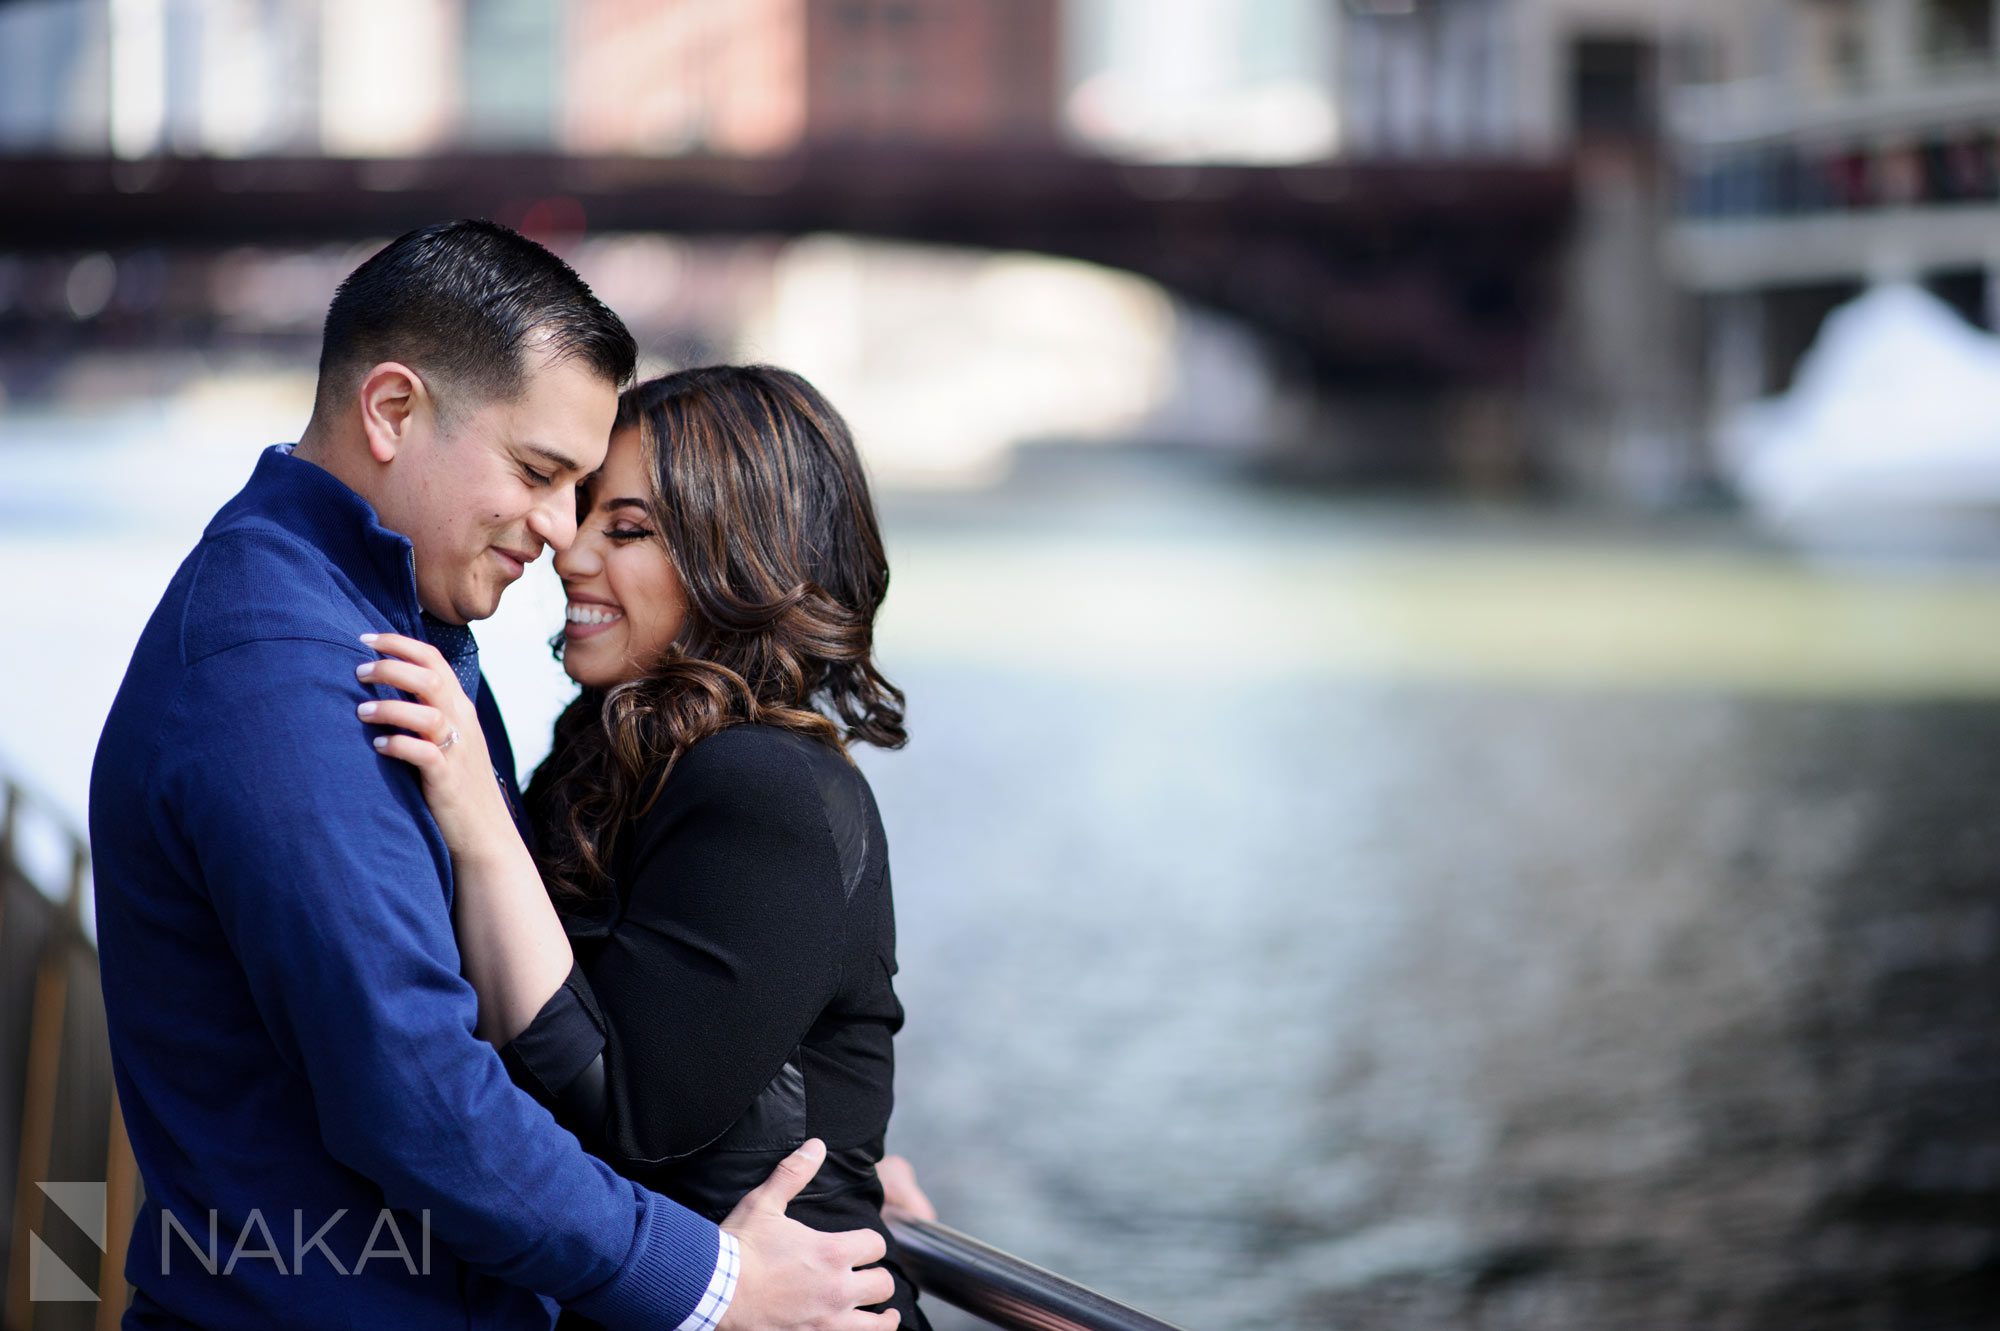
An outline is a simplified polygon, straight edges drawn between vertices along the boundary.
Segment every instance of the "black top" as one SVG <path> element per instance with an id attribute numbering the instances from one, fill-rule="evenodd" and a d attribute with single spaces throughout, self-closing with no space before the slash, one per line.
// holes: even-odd
<path id="1" fill-rule="evenodd" d="M 817 1136 L 828 1146 L 827 1161 L 787 1213 L 822 1231 L 883 1227 L 876 1173 L 892 1104 L 892 1038 L 904 1018 L 894 990 L 894 925 L 884 833 L 868 783 L 843 753 L 775 726 L 737 725 L 701 741 L 680 757 L 653 808 L 623 828 L 611 856 L 614 894 L 604 902 L 564 910 L 577 961 L 570 978 L 502 1054 L 516 1079 L 616 1170 L 717 1221 L 804 1139 Z M 906 1328 L 921 1327 L 912 1288 L 891 1257 L 898 1306 Z"/>

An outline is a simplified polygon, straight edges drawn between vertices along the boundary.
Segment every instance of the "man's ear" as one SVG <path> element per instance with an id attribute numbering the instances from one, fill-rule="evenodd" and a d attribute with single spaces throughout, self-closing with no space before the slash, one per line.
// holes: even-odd
<path id="1" fill-rule="evenodd" d="M 428 390 L 421 376 L 409 366 L 396 362 L 382 362 L 370 369 L 358 386 L 357 394 L 363 428 L 372 457 L 379 463 L 389 463 L 410 442 L 414 428 L 431 414 L 432 404 Z"/>

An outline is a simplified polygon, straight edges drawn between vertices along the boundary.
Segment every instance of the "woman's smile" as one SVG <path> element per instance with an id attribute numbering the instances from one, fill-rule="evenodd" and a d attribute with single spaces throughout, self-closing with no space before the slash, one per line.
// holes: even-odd
<path id="1" fill-rule="evenodd" d="M 583 641 L 606 632 L 624 619 L 623 611 L 614 606 L 600 602 L 571 599 L 566 607 L 564 632 L 566 640 L 571 643 Z"/>

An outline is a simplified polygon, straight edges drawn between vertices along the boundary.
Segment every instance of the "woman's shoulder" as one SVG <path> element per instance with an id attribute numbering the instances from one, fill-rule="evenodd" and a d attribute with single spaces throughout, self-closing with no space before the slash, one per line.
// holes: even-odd
<path id="1" fill-rule="evenodd" d="M 832 839 L 849 892 L 882 842 L 879 815 L 867 780 L 846 754 L 828 744 L 780 726 L 739 723 L 693 744 L 678 760 L 660 804 L 684 807 L 691 799 L 709 808 L 726 807 L 765 827 L 787 825 L 804 834 L 828 836 Z"/>
<path id="2" fill-rule="evenodd" d="M 678 782 L 754 777 L 761 774 L 799 779 L 820 768 L 853 772 L 856 779 L 861 777 L 846 756 L 832 746 L 783 727 L 758 723 L 731 725 L 696 742 L 681 755 L 670 778 Z"/>
<path id="3" fill-rule="evenodd" d="M 663 786 L 661 804 L 681 805 L 692 799 L 711 806 L 719 804 L 779 816 L 799 805 L 873 805 L 865 777 L 840 749 L 797 732 L 766 724 L 737 724 L 699 740 L 679 757 Z"/>

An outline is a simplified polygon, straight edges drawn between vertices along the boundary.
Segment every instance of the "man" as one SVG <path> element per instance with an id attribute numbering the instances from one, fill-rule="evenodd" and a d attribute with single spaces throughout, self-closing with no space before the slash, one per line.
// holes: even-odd
<path id="1" fill-rule="evenodd" d="M 876 1234 L 820 1235 L 782 1216 L 819 1161 L 811 1143 L 718 1226 L 612 1173 L 509 1081 L 496 1050 L 476 1037 L 476 998 L 461 973 L 452 929 L 450 860 L 409 768 L 376 756 L 356 718 L 364 631 L 428 636 L 468 684 L 509 797 L 518 800 L 510 749 L 466 624 L 492 614 L 503 591 L 545 547 L 564 548 L 574 535 L 575 483 L 599 465 L 636 351 L 631 335 L 560 259 L 493 223 L 458 221 L 404 235 L 351 274 L 328 309 L 313 417 L 296 448 L 267 450 L 247 486 L 216 515 L 143 632 L 98 748 L 90 796 L 99 942 L 117 1089 L 147 1192 L 129 1248 L 130 1327 L 548 1328 L 555 1303 L 611 1326 L 740 1331 L 801 1327 L 888 1331 L 894 1318 L 856 1310 L 890 1295 Z"/>

